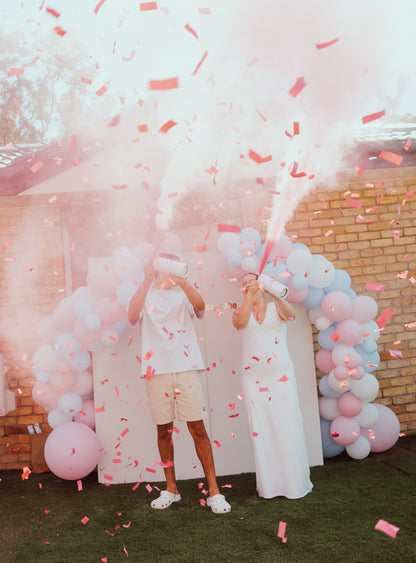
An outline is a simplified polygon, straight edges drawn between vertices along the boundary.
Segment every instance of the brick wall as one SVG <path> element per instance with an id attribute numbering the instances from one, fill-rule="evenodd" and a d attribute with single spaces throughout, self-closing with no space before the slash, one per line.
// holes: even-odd
<path id="1" fill-rule="evenodd" d="M 9 368 L 7 372 L 9 387 L 14 391 L 16 399 L 16 409 L 0 417 L 0 469 L 14 469 L 31 464 L 30 437 L 27 432 L 27 424 L 39 423 L 43 431 L 51 430 L 47 424 L 47 414 L 44 409 L 35 404 L 31 394 L 35 379 L 30 372 L 30 364 L 35 350 L 41 344 L 37 332 L 37 326 L 40 320 L 50 314 L 65 295 L 65 287 L 60 209 L 49 204 L 47 198 L 38 197 L 4 197 L 0 199 L 0 340 L 1 352 L 6 360 Z"/>

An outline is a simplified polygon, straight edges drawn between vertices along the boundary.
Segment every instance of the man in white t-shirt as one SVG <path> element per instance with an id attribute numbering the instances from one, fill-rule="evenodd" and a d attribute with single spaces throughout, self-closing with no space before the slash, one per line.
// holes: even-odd
<path id="1" fill-rule="evenodd" d="M 205 369 L 192 320 L 194 316 L 201 317 L 205 308 L 205 304 L 201 294 L 184 279 L 171 273 L 156 272 L 151 262 L 144 267 L 145 278 L 139 289 L 131 299 L 128 308 L 128 317 L 131 324 L 136 324 L 141 319 L 142 347 L 142 374 L 145 378 L 152 417 L 157 426 L 157 441 L 166 480 L 166 490 L 161 492 L 160 496 L 151 503 L 152 508 L 164 509 L 181 499 L 177 486 L 173 461 L 174 453 L 172 434 L 176 408 L 176 418 L 185 422 L 194 441 L 195 448 L 208 482 L 209 494 L 207 501 L 213 512 L 218 514 L 228 512 L 232 509 L 220 492 L 217 484 L 211 443 L 206 431 L 203 419 L 207 417 L 201 385 L 199 373 Z M 178 254 L 161 254 L 160 256 L 171 260 L 182 261 Z"/>

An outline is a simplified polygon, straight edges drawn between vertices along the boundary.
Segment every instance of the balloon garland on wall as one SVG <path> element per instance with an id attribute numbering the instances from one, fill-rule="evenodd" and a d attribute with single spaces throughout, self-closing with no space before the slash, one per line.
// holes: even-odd
<path id="1" fill-rule="evenodd" d="M 115 250 L 112 260 L 104 261 L 89 268 L 86 285 L 75 290 L 71 296 L 62 300 L 50 316 L 40 320 L 38 331 L 42 344 L 35 352 L 32 362 L 32 372 L 37 379 L 31 393 L 34 401 L 48 411 L 48 423 L 53 429 L 45 444 L 45 459 L 52 472 L 64 479 L 79 479 L 91 472 L 98 463 L 99 447 L 95 431 L 95 414 L 93 396 L 93 378 L 90 370 L 91 354 L 103 347 L 116 344 L 128 325 L 126 308 L 130 299 L 144 279 L 143 267 L 159 252 L 180 252 L 182 243 L 175 233 L 166 233 L 156 246 L 146 242 L 139 244 L 131 253 L 126 247 Z"/>
<path id="2" fill-rule="evenodd" d="M 363 459 L 371 452 L 385 451 L 394 445 L 399 437 L 400 425 L 395 413 L 383 405 L 372 403 L 378 394 L 379 384 L 373 373 L 381 362 L 376 343 L 381 330 L 374 320 L 378 311 L 377 302 L 367 295 L 357 295 L 351 288 L 351 279 L 348 273 L 341 269 L 335 269 L 331 262 L 321 255 L 313 255 L 305 245 L 293 242 L 288 236 L 282 235 L 272 248 L 262 272 L 284 284 L 289 289 L 287 300 L 293 303 L 301 303 L 309 309 L 309 318 L 319 331 L 318 342 L 321 347 L 315 357 L 316 366 L 325 374 L 319 382 L 319 389 L 322 395 L 319 399 L 319 410 L 321 418 L 321 432 L 324 457 L 333 457 L 345 450 L 353 459 Z M 231 275 L 238 278 L 248 272 L 258 272 L 265 252 L 265 247 L 257 230 L 247 227 L 238 232 L 225 232 L 217 239 L 217 248 L 227 259 Z"/>

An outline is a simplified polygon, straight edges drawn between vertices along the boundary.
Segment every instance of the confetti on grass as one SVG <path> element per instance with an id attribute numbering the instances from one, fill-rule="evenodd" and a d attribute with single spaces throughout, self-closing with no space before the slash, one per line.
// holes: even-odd
<path id="1" fill-rule="evenodd" d="M 393 525 L 386 521 L 382 519 L 380 519 L 375 526 L 375 529 L 383 532 L 393 538 L 395 538 L 400 528 Z"/>
<path id="2" fill-rule="evenodd" d="M 282 539 L 282 543 L 286 543 L 287 542 L 287 538 L 285 536 L 286 529 L 287 523 L 282 521 L 280 521 L 279 523 L 278 534 L 277 532 L 278 537 Z"/>

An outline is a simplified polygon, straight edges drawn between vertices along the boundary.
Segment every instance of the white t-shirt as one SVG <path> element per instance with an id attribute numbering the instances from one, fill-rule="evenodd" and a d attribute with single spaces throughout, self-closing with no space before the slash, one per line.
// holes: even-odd
<path id="1" fill-rule="evenodd" d="M 168 290 L 160 289 L 150 289 L 147 294 L 144 307 L 140 316 L 142 337 L 142 355 L 141 359 L 142 375 L 146 375 L 149 365 L 152 373 L 157 374 L 205 369 L 192 320 L 195 314 L 193 307 L 182 289 L 178 287 L 174 287 Z"/>

